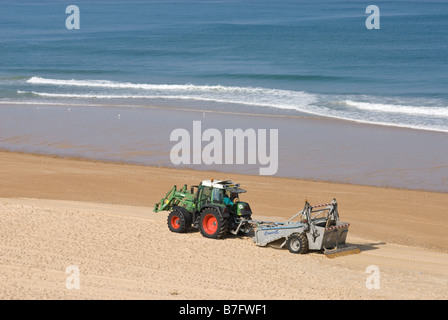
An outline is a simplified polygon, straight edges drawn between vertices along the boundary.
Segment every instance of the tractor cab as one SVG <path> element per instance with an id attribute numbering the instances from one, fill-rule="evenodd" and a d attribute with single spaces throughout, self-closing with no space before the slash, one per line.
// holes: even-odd
<path id="1" fill-rule="evenodd" d="M 228 209 L 232 213 L 238 216 L 251 216 L 251 210 L 249 204 L 240 200 L 241 194 L 248 192 L 241 188 L 239 184 L 232 183 L 230 180 L 221 180 L 215 181 L 214 179 L 202 181 L 198 188 L 197 195 L 198 203 L 200 203 L 198 209 L 202 208 L 202 205 L 209 204 L 219 205 Z"/>

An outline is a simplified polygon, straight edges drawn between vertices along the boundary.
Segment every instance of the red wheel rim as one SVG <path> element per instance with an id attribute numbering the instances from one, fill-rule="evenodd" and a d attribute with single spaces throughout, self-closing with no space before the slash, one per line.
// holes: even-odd
<path id="1" fill-rule="evenodd" d="M 171 219 L 171 226 L 176 229 L 180 227 L 180 220 L 178 216 L 173 216 Z"/>
<path id="2" fill-rule="evenodd" d="M 209 214 L 204 217 L 202 224 L 204 231 L 208 234 L 214 234 L 218 229 L 218 222 L 215 216 L 211 214 Z"/>

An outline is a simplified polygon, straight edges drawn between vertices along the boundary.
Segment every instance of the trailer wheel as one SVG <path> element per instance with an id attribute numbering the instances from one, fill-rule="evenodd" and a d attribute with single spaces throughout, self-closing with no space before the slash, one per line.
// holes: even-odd
<path id="1" fill-rule="evenodd" d="M 305 234 L 301 233 L 302 234 L 294 234 L 289 237 L 286 244 L 288 249 L 291 253 L 298 254 L 304 254 L 308 252 L 308 240 Z"/>
<path id="2" fill-rule="evenodd" d="M 178 233 L 183 233 L 187 231 L 188 227 L 186 220 L 186 218 L 182 212 L 178 210 L 173 210 L 168 216 L 167 223 L 170 230 L 170 231 Z"/>
<path id="3" fill-rule="evenodd" d="M 228 220 L 221 217 L 219 213 L 215 210 L 210 208 L 205 208 L 202 212 L 200 217 L 199 226 L 201 233 L 204 237 L 215 239 L 219 239 L 223 237 L 226 233 L 228 228 Z"/>

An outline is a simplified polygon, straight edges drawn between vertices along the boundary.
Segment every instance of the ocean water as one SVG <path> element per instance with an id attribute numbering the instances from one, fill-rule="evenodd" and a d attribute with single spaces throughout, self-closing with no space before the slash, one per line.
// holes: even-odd
<path id="1" fill-rule="evenodd" d="M 160 1 L 75 1 L 71 3 L 60 1 L 2 1 L 0 5 L 0 102 L 43 102 L 64 103 L 68 101 L 80 103 L 102 102 L 109 103 L 126 101 L 131 104 L 171 107 L 199 107 L 203 109 L 287 115 L 303 114 L 394 126 L 448 132 L 448 1 L 378 1 L 344 0 L 319 1 L 311 0 Z M 80 30 L 67 30 L 65 23 L 68 16 L 65 11 L 69 4 L 78 5 L 80 12 Z M 380 30 L 370 30 L 365 27 L 368 4 L 376 4 L 380 10 Z"/>
<path id="2" fill-rule="evenodd" d="M 257 128 L 280 127 L 279 175 L 372 185 L 447 191 L 448 127 L 448 1 L 277 0 L 245 0 L 75 1 L 0 1 L 0 148 L 169 166 L 169 132 L 178 127 L 190 128 L 193 120 L 204 120 L 204 125 L 222 129 L 229 124 Z M 366 29 L 366 7 L 373 4 L 380 8 L 380 29 Z M 76 4 L 80 11 L 80 29 L 66 29 L 66 7 Z M 319 123 L 318 130 L 297 120 L 317 117 L 335 121 Z M 257 169 L 218 168 L 213 169 L 257 174 Z M 246 115 L 238 120 L 226 118 L 225 114 Z M 216 120 L 206 111 L 219 111 Z M 329 157 L 327 150 L 338 150 Z M 186 114 L 185 110 L 202 112 Z"/>

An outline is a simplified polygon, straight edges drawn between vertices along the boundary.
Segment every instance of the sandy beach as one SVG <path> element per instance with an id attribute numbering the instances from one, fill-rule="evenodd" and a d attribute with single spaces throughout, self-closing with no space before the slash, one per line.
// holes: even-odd
<path id="1" fill-rule="evenodd" d="M 1 299 L 255 299 L 448 299 L 448 244 L 446 237 L 444 212 L 448 205 L 448 196 L 444 193 L 371 187 L 280 178 L 218 173 L 81 160 L 0 151 L 0 265 Z M 312 203 L 327 202 L 335 197 L 338 201 L 341 218 L 351 223 L 348 242 L 361 248 L 361 254 L 330 259 L 317 252 L 298 256 L 281 249 L 256 247 L 251 238 L 229 236 L 222 240 L 205 239 L 196 230 L 185 234 L 170 233 L 166 224 L 167 213 L 152 213 L 153 206 L 173 185 L 194 184 L 209 178 L 237 180 L 249 192 L 243 196 L 251 205 L 255 218 L 283 221 L 302 209 L 305 199 Z M 79 268 L 80 289 L 66 288 L 66 268 L 73 265 Z M 380 273 L 380 289 L 367 289 L 366 282 L 369 276 L 365 269 L 376 265 Z"/>
<path id="2" fill-rule="evenodd" d="M 169 311 L 177 312 L 172 305 L 215 300 L 252 301 L 291 300 L 296 309 L 302 300 L 399 300 L 448 300 L 448 76 L 447 1 L 363 3 L 359 1 L 82 1 L 76 4 L 29 1 L 6 1 L 1 5 L 0 70 L 0 300 L 85 300 L 139 299 L 163 301 Z M 330 258 L 322 252 L 291 254 L 287 248 L 258 247 L 252 237 L 226 234 L 227 223 L 202 212 L 201 231 L 191 228 L 184 233 L 174 233 L 189 224 L 189 215 L 153 212 L 155 205 L 174 187 L 191 187 L 210 180 L 231 180 L 247 191 L 238 198 L 250 204 L 252 220 L 285 222 L 309 205 L 325 209 L 335 198 L 341 222 L 333 217 L 315 228 L 312 223 L 301 224 L 310 239 L 295 234 L 299 241 L 330 250 L 334 234 L 340 246 L 349 225 L 347 243 L 358 248 L 361 253 Z M 247 206 L 224 207 L 224 193 L 213 192 L 190 206 L 191 212 L 211 199 L 233 215 L 234 207 L 248 216 Z M 230 231 L 259 232 L 261 223 L 250 221 L 240 229 L 235 229 L 237 218 L 231 216 Z M 266 228 L 262 237 L 282 233 Z M 284 318 L 272 309 L 269 318 Z"/>

